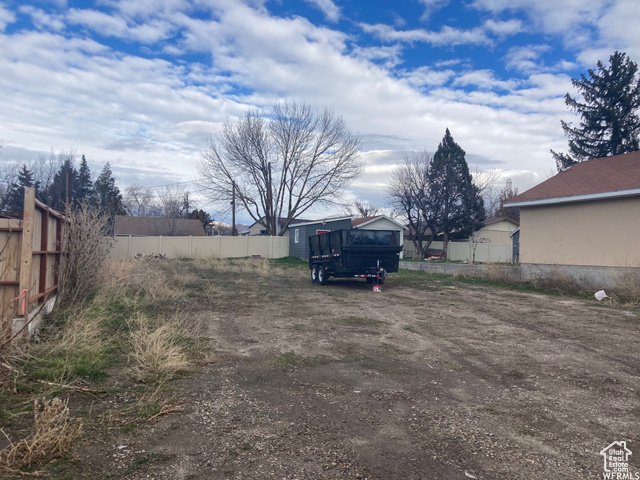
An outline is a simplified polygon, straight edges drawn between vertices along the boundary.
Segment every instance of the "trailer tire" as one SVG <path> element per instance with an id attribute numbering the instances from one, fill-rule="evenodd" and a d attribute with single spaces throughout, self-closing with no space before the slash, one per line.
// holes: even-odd
<path id="1" fill-rule="evenodd" d="M 311 277 L 312 283 L 317 283 L 318 281 L 318 266 L 317 264 L 313 264 L 311 270 Z"/>
<path id="2" fill-rule="evenodd" d="M 318 283 L 322 285 L 326 285 L 328 280 L 328 276 L 325 270 L 322 265 L 318 265 L 318 273 L 317 277 L 318 279 Z"/>

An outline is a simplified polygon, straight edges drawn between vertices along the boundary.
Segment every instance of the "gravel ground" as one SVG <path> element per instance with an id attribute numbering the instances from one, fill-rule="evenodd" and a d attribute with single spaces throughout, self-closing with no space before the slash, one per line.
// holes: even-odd
<path id="1" fill-rule="evenodd" d="M 49 473 L 56 478 L 197 479 L 480 479 L 602 479 L 603 461 L 598 452 L 615 440 L 626 440 L 631 451 L 631 471 L 640 471 L 640 371 L 640 317 L 637 312 L 582 299 L 544 295 L 431 279 L 427 276 L 391 277 L 379 294 L 363 281 L 333 279 L 328 286 L 314 285 L 298 270 L 279 270 L 270 275 L 223 276 L 213 282 L 214 292 L 195 299 L 192 313 L 205 322 L 213 356 L 192 375 L 175 381 L 175 401 L 181 411 L 142 423 L 131 430 L 95 427 L 75 450 L 69 464 Z"/>

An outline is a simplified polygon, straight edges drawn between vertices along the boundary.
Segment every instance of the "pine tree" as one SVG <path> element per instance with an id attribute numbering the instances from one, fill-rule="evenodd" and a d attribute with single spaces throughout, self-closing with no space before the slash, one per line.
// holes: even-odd
<path id="1" fill-rule="evenodd" d="M 610 58 L 610 67 L 605 67 L 601 61 L 597 61 L 597 71 L 589 68 L 588 77 L 582 73 L 579 79 L 572 79 L 573 86 L 578 89 L 585 102 L 580 102 L 568 93 L 565 97 L 565 104 L 581 117 L 579 127 L 573 127 L 571 123 L 561 121 L 562 128 L 569 140 L 569 154 L 551 152 L 556 162 L 559 172 L 574 164 L 585 160 L 637 151 L 639 147 L 640 118 L 637 113 L 640 106 L 640 78 L 636 77 L 638 66 L 623 53 L 616 51 Z"/>
<path id="2" fill-rule="evenodd" d="M 78 174 L 75 168 L 73 157 L 68 156 L 64 161 L 55 175 L 46 195 L 48 205 L 52 208 L 60 210 L 65 210 L 68 199 L 70 208 L 77 203 L 78 178 Z"/>
<path id="3" fill-rule="evenodd" d="M 429 171 L 429 184 L 428 201 L 430 205 L 431 227 L 432 232 L 438 232 L 443 234 L 445 249 L 450 234 L 454 232 L 461 236 L 467 236 L 482 227 L 485 216 L 484 202 L 476 187 L 473 183 L 465 157 L 465 151 L 455 142 L 448 129 L 444 137 L 432 159 Z"/>
<path id="4" fill-rule="evenodd" d="M 83 154 L 78 172 L 78 202 L 86 202 L 90 205 L 95 206 L 97 202 L 96 193 L 91 177 L 91 173 L 85 156 Z"/>
<path id="5" fill-rule="evenodd" d="M 6 206 L 4 210 L 8 212 L 22 212 L 24 208 L 24 187 L 32 187 L 36 186 L 33 174 L 24 163 L 19 170 L 17 183 L 11 184 L 7 197 Z"/>
<path id="6" fill-rule="evenodd" d="M 104 215 L 108 216 L 112 228 L 116 215 L 126 215 L 122 194 L 117 186 L 109 163 L 106 163 L 101 172 L 94 185 L 99 208 Z"/>

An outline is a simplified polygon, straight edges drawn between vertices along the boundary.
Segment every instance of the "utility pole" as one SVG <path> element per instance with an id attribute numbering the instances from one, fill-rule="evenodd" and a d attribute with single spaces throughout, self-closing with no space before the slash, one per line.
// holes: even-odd
<path id="1" fill-rule="evenodd" d="M 232 203 L 231 201 L 232 209 L 232 236 L 237 236 L 236 221 L 236 187 L 235 182 L 232 182 Z"/>
<path id="2" fill-rule="evenodd" d="M 69 212 L 69 173 L 67 170 L 66 174 L 66 178 L 65 197 L 65 214 L 68 214 Z"/>

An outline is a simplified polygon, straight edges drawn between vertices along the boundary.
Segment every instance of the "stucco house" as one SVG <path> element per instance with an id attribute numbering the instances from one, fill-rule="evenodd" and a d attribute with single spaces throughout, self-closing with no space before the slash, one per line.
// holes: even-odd
<path id="1" fill-rule="evenodd" d="M 481 239 L 486 239 L 483 241 L 498 244 L 509 244 L 512 242 L 511 235 L 519 226 L 518 222 L 508 217 L 487 217 L 482 228 L 473 234 L 475 237 Z"/>
<path id="2" fill-rule="evenodd" d="M 356 229 L 375 230 L 394 230 L 399 232 L 402 245 L 404 231 L 405 229 L 403 224 L 385 215 L 377 215 L 379 216 L 356 218 L 351 221 L 351 227 Z M 403 252 L 400 253 L 400 258 L 403 258 Z"/>
<path id="3" fill-rule="evenodd" d="M 575 165 L 510 200 L 505 206 L 520 208 L 519 254 L 521 264 L 542 264 L 611 267 L 640 267 L 640 151 L 614 156 L 589 160 Z"/>
<path id="4" fill-rule="evenodd" d="M 263 235 L 267 235 L 267 229 L 261 222 L 265 221 L 263 216 L 259 221 L 255 222 L 249 226 L 249 236 Z M 283 236 L 287 235 L 287 230 L 289 229 L 283 227 L 287 219 L 283 217 L 279 217 L 276 228 L 276 234 L 280 235 L 284 228 L 284 233 Z M 308 222 L 311 220 L 301 219 L 294 219 L 291 223 L 303 223 Z"/>

